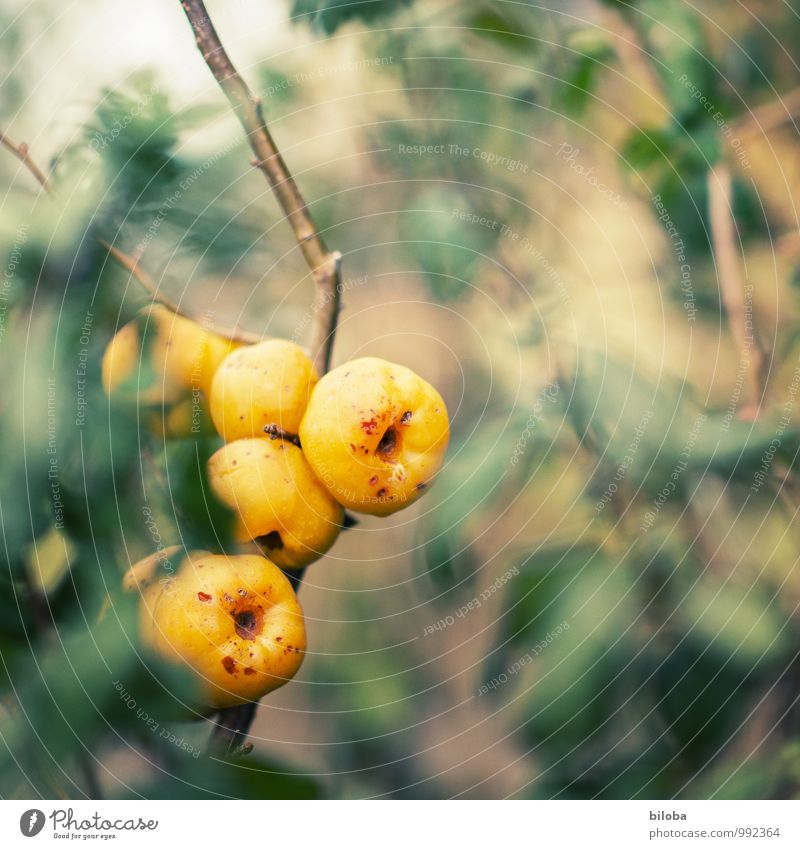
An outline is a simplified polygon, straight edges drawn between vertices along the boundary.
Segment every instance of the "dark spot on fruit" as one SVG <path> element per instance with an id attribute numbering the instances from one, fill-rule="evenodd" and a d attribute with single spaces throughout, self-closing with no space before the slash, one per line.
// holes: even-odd
<path id="1" fill-rule="evenodd" d="M 224 600 L 229 603 L 234 601 L 234 599 L 230 594 L 226 593 L 224 595 Z"/>
<path id="2" fill-rule="evenodd" d="M 251 675 L 255 674 L 255 670 L 251 667 L 246 667 L 244 670 L 244 674 L 247 675 Z"/>
<path id="3" fill-rule="evenodd" d="M 393 462 L 400 450 L 400 434 L 394 426 L 390 426 L 385 432 L 381 438 L 376 449 L 376 456 L 387 462 Z"/>
<path id="4" fill-rule="evenodd" d="M 385 488 L 381 488 L 377 493 L 377 497 L 381 498 L 386 496 L 387 491 Z"/>
<path id="5" fill-rule="evenodd" d="M 243 639 L 250 640 L 254 640 L 258 633 L 260 633 L 261 627 L 260 619 L 253 610 L 242 610 L 234 615 L 235 628 L 237 635 Z"/>
<path id="6" fill-rule="evenodd" d="M 242 597 L 246 597 L 248 594 L 247 590 L 243 588 L 239 588 L 237 591 L 239 596 Z"/>
<path id="7" fill-rule="evenodd" d="M 281 642 L 283 641 L 283 637 L 282 636 L 279 636 L 275 638 L 277 642 Z"/>
<path id="8" fill-rule="evenodd" d="M 369 481 L 369 485 L 371 486 L 375 486 L 378 482 L 379 479 L 377 475 L 373 475 L 370 479 Z"/>
<path id="9" fill-rule="evenodd" d="M 408 424 L 412 417 L 412 411 L 405 411 L 400 419 L 400 423 L 404 425 Z"/>
<path id="10" fill-rule="evenodd" d="M 239 416 L 240 420 L 244 420 L 244 415 L 241 415 Z"/>
<path id="11" fill-rule="evenodd" d="M 198 600 L 205 603 L 211 601 L 212 597 L 211 595 L 201 591 L 200 590 L 197 594 Z"/>
<path id="12" fill-rule="evenodd" d="M 278 531 L 273 531 L 263 536 L 262 536 L 257 539 L 258 544 L 267 549 L 281 549 L 285 546 Z"/>
<path id="13" fill-rule="evenodd" d="M 353 452 L 357 452 L 357 448 L 354 444 L 350 443 L 350 447 Z"/>
<path id="14" fill-rule="evenodd" d="M 415 488 L 416 490 L 421 491 L 427 488 L 428 484 L 424 482 L 417 484 Z"/>
<path id="15" fill-rule="evenodd" d="M 227 673 L 232 674 L 234 673 L 236 666 L 236 662 L 234 658 L 230 656 L 225 656 L 221 661 L 224 668 Z"/>

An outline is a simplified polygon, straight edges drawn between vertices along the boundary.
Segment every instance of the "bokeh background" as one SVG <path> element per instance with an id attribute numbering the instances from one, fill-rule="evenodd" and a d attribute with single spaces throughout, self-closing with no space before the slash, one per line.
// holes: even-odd
<path id="1" fill-rule="evenodd" d="M 427 497 L 387 521 L 365 517 L 308 571 L 302 590 L 310 652 L 296 680 L 264 699 L 252 730 L 253 753 L 228 762 L 205 754 L 211 724 L 180 705 L 183 681 L 139 652 L 134 601 L 119 592 L 120 575 L 159 544 L 207 545 L 221 533 L 207 504 L 202 461 L 219 445 L 213 436 L 168 441 L 148 426 L 150 412 L 109 403 L 100 384 L 100 358 L 114 331 L 149 301 L 145 291 L 98 246 L 98 237 L 134 253 L 165 294 L 198 317 L 308 344 L 313 283 L 236 121 L 196 50 L 179 2 L 5 2 L 0 12 L 0 127 L 50 172 L 57 198 L 48 198 L 9 151 L 0 158 L 3 277 L 0 283 L 2 573 L 0 585 L 0 793 L 10 797 L 783 798 L 800 795 L 800 597 L 797 451 L 800 446 L 798 304 L 798 4 L 748 0 L 601 2 L 241 0 L 208 4 L 229 54 L 263 103 L 268 122 L 327 242 L 344 254 L 344 305 L 333 362 L 369 353 L 411 366 L 440 389 L 451 411 L 453 438 L 445 470 Z"/>

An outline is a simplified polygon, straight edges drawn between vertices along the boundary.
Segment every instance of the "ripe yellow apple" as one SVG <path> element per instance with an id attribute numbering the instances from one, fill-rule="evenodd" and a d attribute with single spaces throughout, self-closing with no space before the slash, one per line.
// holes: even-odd
<path id="1" fill-rule="evenodd" d="M 102 363 L 102 380 L 106 393 L 134 397 L 140 404 L 170 404 L 189 396 L 194 389 L 208 394 L 215 371 L 228 354 L 239 347 L 242 343 L 219 336 L 186 317 L 175 314 L 161 305 L 154 305 L 145 309 L 132 321 L 121 328 L 107 346 Z"/>
<path id="2" fill-rule="evenodd" d="M 171 404 L 145 408 L 142 412 L 142 420 L 146 428 L 153 434 L 165 440 L 192 437 L 214 436 L 216 432 L 210 418 L 203 398 L 195 396 L 181 399 Z"/>
<path id="3" fill-rule="evenodd" d="M 102 363 L 102 383 L 106 394 L 110 395 L 135 379 L 141 354 L 140 326 L 137 318 L 122 327 L 109 342 L 104 352 Z"/>
<path id="4" fill-rule="evenodd" d="M 218 432 L 227 441 L 264 436 L 264 426 L 274 424 L 291 434 L 296 434 L 311 391 L 317 380 L 317 376 L 310 360 L 298 346 L 286 340 L 271 339 L 234 351 L 226 357 L 214 375 L 210 395 L 210 412 Z"/>
<path id="5" fill-rule="evenodd" d="M 449 440 L 449 421 L 444 401 L 434 387 L 408 368 L 375 358 L 362 358 L 348 362 L 325 375 L 314 388 L 299 430 L 303 453 L 317 476 L 340 504 L 355 511 L 384 516 L 406 507 L 423 495 L 442 466 Z"/>
<path id="6" fill-rule="evenodd" d="M 266 558 L 255 555 L 215 555 L 204 551 L 180 552 L 171 549 L 155 558 L 148 558 L 133 567 L 124 580 L 127 589 L 138 588 L 141 593 L 139 615 L 142 641 L 161 658 L 193 671 L 204 704 L 218 709 L 254 700 L 288 682 L 301 666 L 306 647 L 306 635 L 302 609 L 288 580 L 278 568 Z"/>
<path id="7" fill-rule="evenodd" d="M 252 438 L 226 443 L 208 461 L 208 480 L 218 499 L 236 513 L 236 536 L 239 541 L 254 540 L 269 558 L 284 569 L 300 568 L 320 558 L 334 543 L 342 527 L 344 511 L 315 476 L 299 448 L 289 441 Z"/>

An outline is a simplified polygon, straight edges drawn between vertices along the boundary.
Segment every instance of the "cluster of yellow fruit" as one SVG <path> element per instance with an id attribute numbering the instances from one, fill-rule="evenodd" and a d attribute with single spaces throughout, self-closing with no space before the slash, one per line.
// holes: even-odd
<path id="1" fill-rule="evenodd" d="M 344 524 L 344 509 L 385 517 L 419 499 L 443 464 L 450 433 L 446 405 L 433 387 L 408 368 L 374 358 L 360 358 L 341 365 L 318 380 L 313 364 L 297 344 L 274 338 L 248 345 L 231 341 L 161 307 L 152 307 L 120 330 L 108 346 L 103 362 L 103 381 L 107 394 L 146 406 L 148 424 L 167 437 L 201 432 L 206 403 L 213 425 L 225 443 L 208 461 L 208 480 L 215 495 L 235 516 L 235 539 L 243 545 L 256 545 L 260 555 L 187 552 L 175 569 L 170 559 L 179 549 L 140 561 L 126 575 L 126 587 L 141 591 L 140 624 L 144 642 L 162 656 L 192 669 L 199 681 L 205 704 L 218 708 L 257 699 L 289 680 L 300 666 L 307 645 L 302 611 L 284 570 L 300 570 L 330 550 Z"/>

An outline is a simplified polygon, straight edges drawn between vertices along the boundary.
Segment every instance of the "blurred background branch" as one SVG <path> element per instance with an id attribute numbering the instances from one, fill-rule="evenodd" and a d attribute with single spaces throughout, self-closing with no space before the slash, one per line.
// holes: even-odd
<path id="1" fill-rule="evenodd" d="M 741 356 L 746 380 L 749 384 L 751 402 L 740 410 L 740 417 L 746 419 L 756 418 L 764 393 L 762 382 L 764 375 L 765 357 L 759 342 L 754 320 L 753 309 L 752 286 L 744 284 L 740 268 L 739 237 L 733 214 L 732 178 L 729 165 L 723 160 L 708 172 L 709 215 L 713 249 L 719 285 L 731 332 Z"/>

